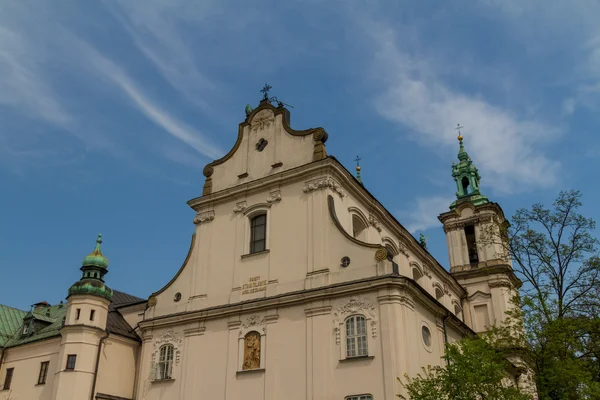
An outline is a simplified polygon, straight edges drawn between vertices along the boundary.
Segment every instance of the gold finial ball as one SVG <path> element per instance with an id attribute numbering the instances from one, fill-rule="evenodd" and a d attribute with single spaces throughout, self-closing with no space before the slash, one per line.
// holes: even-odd
<path id="1" fill-rule="evenodd" d="M 464 140 L 463 139 L 463 136 L 462 135 L 458 135 L 457 139 L 460 141 Z"/>
<path id="2" fill-rule="evenodd" d="M 359 167 L 358 165 L 356 168 L 357 171 L 360 171 L 361 169 L 360 165 Z"/>

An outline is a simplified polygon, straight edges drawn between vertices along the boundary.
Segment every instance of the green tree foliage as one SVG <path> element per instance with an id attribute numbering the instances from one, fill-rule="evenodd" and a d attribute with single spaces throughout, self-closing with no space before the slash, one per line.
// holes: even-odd
<path id="1" fill-rule="evenodd" d="M 531 397 L 521 392 L 513 386 L 507 384 L 510 380 L 509 375 L 510 365 L 502 353 L 496 350 L 481 338 L 466 338 L 456 343 L 447 345 L 444 358 L 446 362 L 445 368 L 440 366 L 424 368 L 422 373 L 414 378 L 405 377 L 405 388 L 408 396 L 399 395 L 400 399 L 414 400 L 531 400 Z"/>
<path id="2" fill-rule="evenodd" d="M 581 193 L 577 191 L 561 192 L 550 210 L 541 204 L 535 204 L 529 209 L 518 210 L 510 223 L 498 233 L 491 229 L 482 236 L 483 241 L 492 241 L 502 244 L 513 261 L 513 268 L 523 283 L 520 302 L 522 308 L 517 308 L 508 319 L 514 326 L 510 330 L 495 329 L 496 339 L 507 341 L 509 332 L 522 331 L 533 363 L 540 400 L 600 399 L 600 276 L 600 259 L 598 255 L 598 240 L 592 235 L 596 223 L 578 212 L 581 206 Z M 515 325 L 521 325 L 521 320 L 525 331 Z"/>

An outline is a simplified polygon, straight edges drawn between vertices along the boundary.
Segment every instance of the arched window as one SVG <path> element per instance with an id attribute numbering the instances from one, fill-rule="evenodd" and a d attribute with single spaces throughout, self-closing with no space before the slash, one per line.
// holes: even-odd
<path id="1" fill-rule="evenodd" d="M 413 280 L 418 281 L 423 277 L 423 275 L 419 269 L 415 267 L 413 267 L 412 270 Z"/>
<path id="2" fill-rule="evenodd" d="M 260 369 L 261 353 L 261 335 L 255 331 L 251 331 L 246 334 L 244 338 L 244 357 L 242 367 L 243 371 L 244 370 Z"/>
<path id="3" fill-rule="evenodd" d="M 467 177 L 463 177 L 461 181 L 462 186 L 463 190 L 463 194 L 465 195 L 469 194 L 469 184 L 470 186 L 469 180 Z"/>
<path id="4" fill-rule="evenodd" d="M 443 291 L 438 287 L 436 287 L 435 290 L 435 296 L 437 300 L 441 300 L 444 295 Z"/>
<path id="5" fill-rule="evenodd" d="M 457 304 L 454 304 L 454 312 L 457 317 L 462 320 L 462 311 L 461 307 Z"/>
<path id="6" fill-rule="evenodd" d="M 163 345 L 160 349 L 159 354 L 158 371 L 158 375 L 157 379 L 172 379 L 173 356 L 174 352 L 174 347 L 171 345 Z"/>
<path id="7" fill-rule="evenodd" d="M 391 246 L 387 245 L 385 247 L 387 251 L 387 260 L 391 262 L 392 264 L 392 269 L 393 273 L 399 273 L 399 271 L 398 264 L 394 262 L 395 253 Z"/>
<path id="8" fill-rule="evenodd" d="M 353 237 L 362 241 L 366 241 L 366 230 L 367 226 L 364 222 L 358 215 L 354 214 L 352 217 L 352 221 Z"/>
<path id="9" fill-rule="evenodd" d="M 366 320 L 364 316 L 356 315 L 348 318 L 345 323 L 346 327 L 346 357 L 352 357 L 367 356 L 368 354 L 367 336 L 366 325 Z"/>
<path id="10" fill-rule="evenodd" d="M 266 250 L 266 229 L 267 219 L 266 214 L 258 214 L 260 215 L 253 216 L 250 221 L 250 227 L 251 231 L 250 238 L 250 253 L 254 253 L 264 251 Z"/>

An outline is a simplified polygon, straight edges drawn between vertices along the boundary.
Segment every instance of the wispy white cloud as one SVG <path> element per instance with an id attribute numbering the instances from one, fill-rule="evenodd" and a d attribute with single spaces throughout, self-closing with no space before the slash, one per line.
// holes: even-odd
<path id="1" fill-rule="evenodd" d="M 225 153 L 209 139 L 196 130 L 173 116 L 143 93 L 126 73 L 112 61 L 98 52 L 98 51 L 85 42 L 73 38 L 74 43 L 77 43 L 78 47 L 82 53 L 86 55 L 85 59 L 89 62 L 90 66 L 104 78 L 112 82 L 146 117 L 174 137 L 180 140 L 188 145 L 198 152 L 210 158 L 217 158 Z"/>
<path id="2" fill-rule="evenodd" d="M 115 5 L 111 8 L 115 16 L 122 21 L 124 26 L 130 34 L 139 50 L 153 63 L 169 83 L 189 100 L 208 112 L 211 108 L 208 99 L 215 95 L 218 87 L 200 69 L 193 55 L 197 50 L 189 46 L 187 41 L 182 37 L 181 28 L 186 22 L 191 22 L 201 27 L 205 19 L 220 7 L 216 3 L 209 1 L 191 3 L 185 2 L 152 0 L 143 3 L 127 2 L 120 2 L 120 7 Z"/>
<path id="3" fill-rule="evenodd" d="M 28 118 L 38 118 L 56 125 L 63 126 L 67 125 L 72 119 L 68 112 L 61 106 L 59 97 L 46 82 L 41 64 L 43 55 L 32 51 L 29 40 L 21 33 L 6 26 L 0 26 L 0 80 L 0 106 L 4 106 L 12 112 L 17 112 Z"/>
<path id="4" fill-rule="evenodd" d="M 453 200 L 451 197 L 434 196 L 430 197 L 420 197 L 416 198 L 414 207 L 410 212 L 400 213 L 403 221 L 405 221 L 406 228 L 413 234 L 427 230 L 431 228 L 439 228 L 440 224 L 439 220 L 437 218 L 438 215 L 446 211 Z"/>
<path id="5" fill-rule="evenodd" d="M 520 115 L 519 110 L 511 110 L 494 105 L 480 96 L 459 90 L 448 85 L 439 75 L 437 66 L 416 54 L 409 52 L 398 45 L 397 32 L 392 28 L 378 21 L 370 25 L 367 31 L 371 35 L 374 51 L 374 70 L 381 89 L 374 99 L 375 110 L 385 118 L 408 129 L 411 136 L 428 146 L 457 147 L 456 133 L 451 126 L 459 122 L 467 126 L 464 131 L 466 147 L 482 172 L 482 186 L 492 185 L 499 192 L 510 193 L 532 188 L 552 186 L 557 180 L 560 164 L 543 153 L 544 145 L 553 140 L 561 133 L 558 129 L 545 122 L 543 117 L 535 118 Z"/>

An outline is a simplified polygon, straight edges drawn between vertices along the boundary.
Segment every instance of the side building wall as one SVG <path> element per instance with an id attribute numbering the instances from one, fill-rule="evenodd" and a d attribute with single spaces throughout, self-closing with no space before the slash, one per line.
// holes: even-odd
<path id="1" fill-rule="evenodd" d="M 5 349 L 4 356 L 0 372 L 0 385 L 3 385 L 6 379 L 7 369 L 14 368 L 10 390 L 0 390 L 0 398 L 9 394 L 10 392 L 12 397 L 18 400 L 23 399 L 52 400 L 53 390 L 53 386 L 55 383 L 55 374 L 60 367 L 58 364 L 58 359 L 61 337 L 58 338 L 35 342 L 15 347 Z M 42 362 L 49 362 L 48 370 L 45 384 L 38 384 L 39 375 Z"/>

